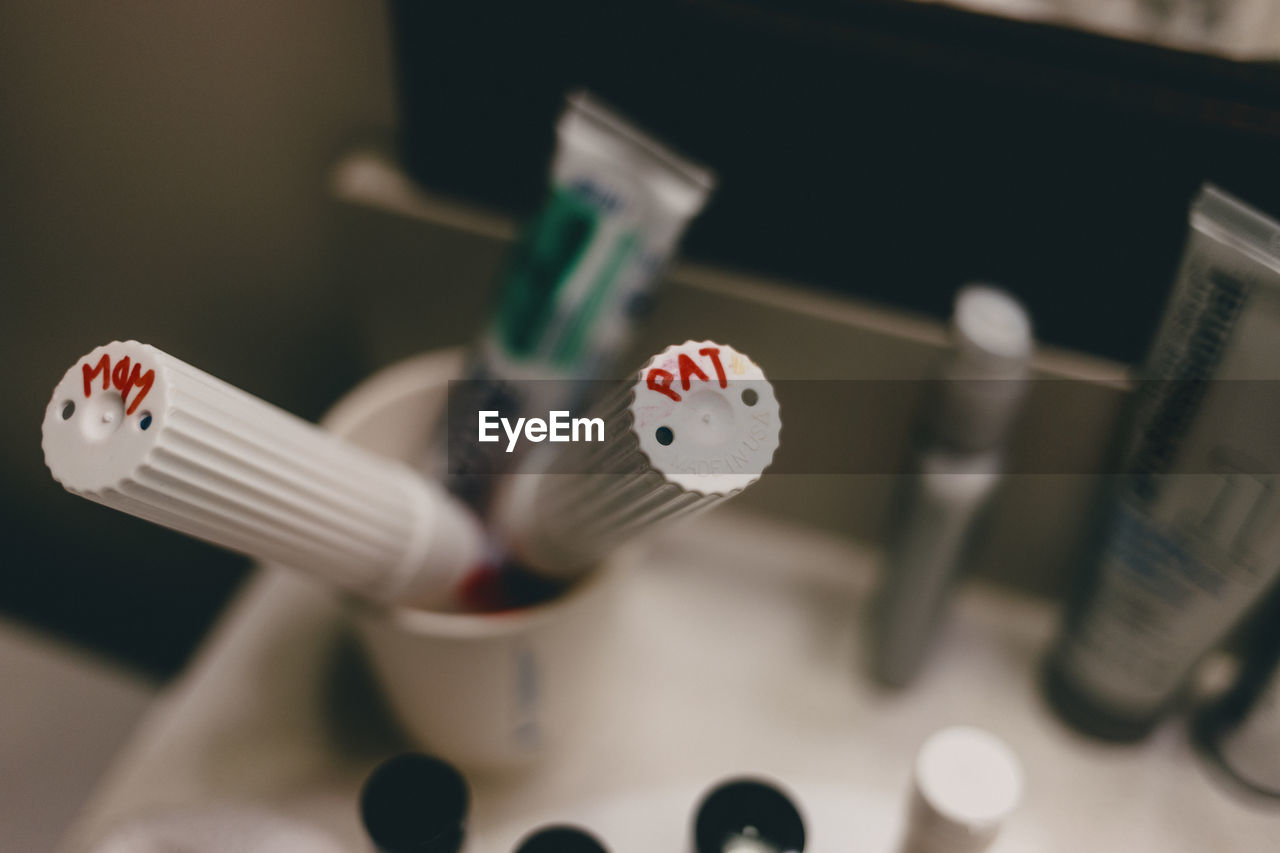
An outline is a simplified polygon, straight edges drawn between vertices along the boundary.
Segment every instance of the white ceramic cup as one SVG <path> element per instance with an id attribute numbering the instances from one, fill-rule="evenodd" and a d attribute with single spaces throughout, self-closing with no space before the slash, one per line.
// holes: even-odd
<path id="1" fill-rule="evenodd" d="M 405 730 L 420 746 L 468 771 L 510 770 L 537 760 L 570 735 L 589 706 L 593 687 L 598 683 L 611 620 L 617 567 L 608 565 L 591 573 L 553 601 L 529 608 L 491 614 L 457 614 L 389 607 L 350 598 L 348 609 L 390 706 Z M 417 461 L 427 458 L 430 435 L 446 403 L 448 381 L 459 374 L 462 361 L 456 350 L 426 354 L 377 372 L 342 399 L 323 421 L 325 427 L 363 447 L 394 458 Z"/>

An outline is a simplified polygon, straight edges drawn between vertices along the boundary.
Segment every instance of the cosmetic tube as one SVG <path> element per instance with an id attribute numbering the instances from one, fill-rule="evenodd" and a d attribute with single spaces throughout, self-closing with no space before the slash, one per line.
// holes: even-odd
<path id="1" fill-rule="evenodd" d="M 1051 704 L 1072 726 L 1102 739 L 1131 740 L 1142 738 L 1177 701 L 1197 665 L 1259 601 L 1280 572 L 1280 330 L 1280 225 L 1215 188 L 1205 187 L 1191 206 L 1189 238 L 1170 299 L 1134 396 L 1104 517 L 1086 563 L 1087 574 L 1045 670 L 1045 687 Z"/>
<path id="2" fill-rule="evenodd" d="M 1004 439 L 1024 397 L 1032 345 L 1031 323 L 1023 307 L 1011 296 L 992 287 L 971 285 L 958 292 L 952 322 L 954 346 L 946 358 L 912 467 L 897 497 L 881 584 L 872 604 L 871 625 L 872 672 L 879 682 L 896 688 L 908 685 L 924 666 L 944 617 L 948 601 L 984 509 L 988 506 L 1002 475 Z"/>

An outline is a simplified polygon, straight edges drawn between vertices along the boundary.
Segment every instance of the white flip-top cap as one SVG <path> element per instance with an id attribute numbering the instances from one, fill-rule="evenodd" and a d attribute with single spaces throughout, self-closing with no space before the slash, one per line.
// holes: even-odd
<path id="1" fill-rule="evenodd" d="M 1001 445 L 1020 409 L 1028 388 L 1028 378 L 1034 345 L 1030 317 L 1018 300 L 1010 294 L 989 285 L 967 285 L 957 294 L 952 319 L 953 347 L 941 370 L 942 386 L 933 426 L 939 442 L 956 450 L 971 452 L 991 450 Z"/>
<path id="2" fill-rule="evenodd" d="M 747 357 L 731 347 L 710 341 L 687 341 L 658 353 L 641 371 L 630 408 L 639 445 L 654 469 L 684 489 L 705 494 L 726 494 L 743 489 L 758 479 L 769 465 L 778 446 L 781 426 L 778 401 L 762 370 Z"/>
<path id="3" fill-rule="evenodd" d="M 1024 372 L 1034 344 L 1031 322 L 1027 311 L 1017 299 L 1001 289 L 987 285 L 971 284 L 962 288 L 956 296 L 952 319 L 952 327 L 958 356 L 972 373 L 968 378 L 996 378 L 1008 375 L 1020 375 Z"/>
<path id="4" fill-rule="evenodd" d="M 45 460 L 54 478 L 75 494 L 261 560 L 270 560 L 303 569 L 334 583 L 378 600 L 423 606 L 446 605 L 461 578 L 483 559 L 484 542 L 479 523 L 465 507 L 403 463 L 379 457 L 152 347 L 135 341 L 115 342 L 95 349 L 69 369 L 53 392 L 42 423 Z"/>
<path id="5" fill-rule="evenodd" d="M 994 840 L 1002 824 L 1016 808 L 1022 796 L 1023 776 L 1017 756 L 1005 742 L 990 732 L 972 726 L 954 726 L 936 732 L 927 739 L 918 752 L 914 769 L 914 798 L 906 849 L 923 853 L 977 853 L 987 848 Z"/>

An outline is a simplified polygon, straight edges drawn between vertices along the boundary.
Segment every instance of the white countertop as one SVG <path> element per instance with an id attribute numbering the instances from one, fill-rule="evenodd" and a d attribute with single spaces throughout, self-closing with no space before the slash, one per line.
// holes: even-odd
<path id="1" fill-rule="evenodd" d="M 694 528 L 682 527 L 639 551 L 623 577 L 610 677 L 601 683 L 595 722 L 529 776 L 473 779 L 472 853 L 505 853 L 523 832 L 552 819 L 585 822 L 618 852 L 681 848 L 697 794 L 724 776 L 746 773 L 771 775 L 795 792 L 808 819 L 811 851 L 892 851 L 914 751 L 929 733 L 947 724 L 968 723 L 992 729 L 1016 748 L 1026 768 L 1027 797 L 993 851 L 1269 851 L 1280 849 L 1280 812 L 1236 799 L 1211 779 L 1192 753 L 1182 722 L 1174 720 L 1141 746 L 1119 747 L 1093 743 L 1067 730 L 1048 711 L 1036 689 L 1037 666 L 1056 629 L 1056 612 L 1043 603 L 974 584 L 962 592 L 937 654 L 915 688 L 887 694 L 864 676 L 861 609 L 874 577 L 876 552 L 805 530 L 731 512 L 712 513 Z M 187 672 L 155 706 L 71 834 L 68 850 L 78 850 L 118 821 L 167 806 L 249 801 L 325 828 L 354 850 L 368 850 L 354 804 L 360 781 L 377 760 L 407 747 L 388 724 L 336 600 L 316 584 L 290 572 L 266 569 L 253 578 Z"/>

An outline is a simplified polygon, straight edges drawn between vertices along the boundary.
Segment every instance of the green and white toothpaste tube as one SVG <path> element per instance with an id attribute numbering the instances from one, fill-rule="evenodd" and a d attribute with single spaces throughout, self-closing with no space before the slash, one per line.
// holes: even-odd
<path id="1" fill-rule="evenodd" d="M 499 282 L 498 307 L 471 354 L 462 380 L 450 392 L 447 481 L 452 490 L 480 508 L 486 505 L 495 477 L 512 471 L 519 460 L 499 447 L 481 449 L 476 441 L 477 411 L 491 408 L 512 419 L 567 409 L 580 402 L 590 380 L 605 375 L 626 346 L 665 265 L 690 221 L 702 210 L 716 181 L 711 171 L 676 154 L 582 91 L 570 94 L 557 126 L 558 145 L 551 167 L 551 189 L 545 205 L 527 227 Z"/>

